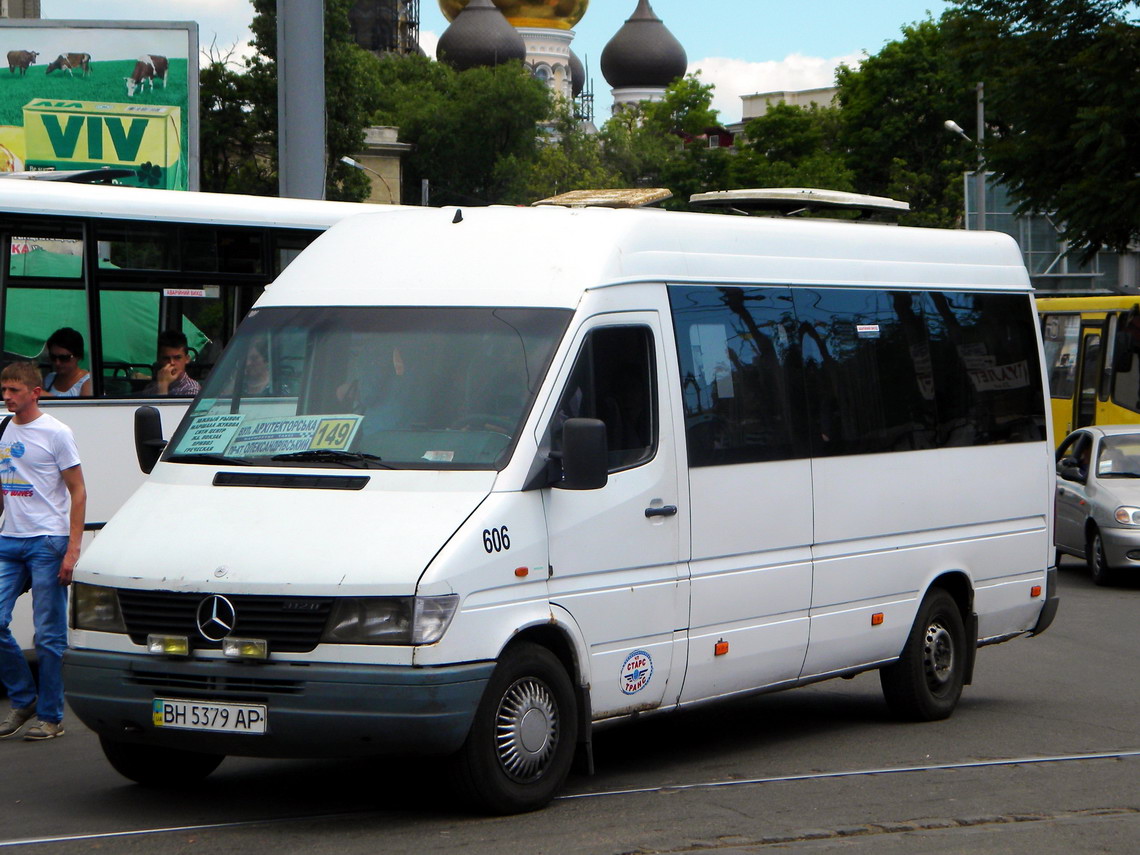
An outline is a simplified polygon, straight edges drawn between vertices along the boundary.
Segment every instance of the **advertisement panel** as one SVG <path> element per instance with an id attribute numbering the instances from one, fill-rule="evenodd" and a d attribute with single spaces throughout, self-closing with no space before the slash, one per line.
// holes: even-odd
<path id="1" fill-rule="evenodd" d="M 0 171 L 64 169 L 125 168 L 135 171 L 133 176 L 119 179 L 115 183 L 166 189 L 198 189 L 198 30 L 195 22 L 119 22 L 0 19 L 0 55 L 7 60 L 7 73 L 0 65 Z"/>

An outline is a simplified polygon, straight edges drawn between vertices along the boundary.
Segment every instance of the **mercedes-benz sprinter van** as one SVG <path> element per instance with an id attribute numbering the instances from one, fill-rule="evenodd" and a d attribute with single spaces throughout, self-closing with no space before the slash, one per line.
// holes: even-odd
<path id="1" fill-rule="evenodd" d="M 344 757 L 411 751 L 448 757 L 448 776 L 487 810 L 533 810 L 552 799 L 597 724 L 877 669 L 888 705 L 905 719 L 934 720 L 952 713 L 981 646 L 1045 630 L 1057 607 L 1050 515 L 1053 473 L 1040 340 L 1028 278 L 1015 242 L 1003 234 L 641 210 L 491 207 L 405 210 L 400 217 L 363 214 L 337 224 L 298 257 L 257 302 L 144 483 L 85 553 L 77 570 L 66 681 L 70 706 L 99 736 L 111 764 L 136 782 L 179 782 L 209 774 L 225 756 Z M 160 452 L 143 410 L 140 455 Z"/>

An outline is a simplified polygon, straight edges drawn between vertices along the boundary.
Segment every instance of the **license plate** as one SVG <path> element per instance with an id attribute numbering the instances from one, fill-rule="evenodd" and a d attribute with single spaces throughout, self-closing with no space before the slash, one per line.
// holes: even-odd
<path id="1" fill-rule="evenodd" d="M 266 733 L 267 709 L 265 705 L 247 705 L 155 698 L 152 707 L 153 724 L 157 728 L 214 731 L 231 733 L 262 734 Z"/>

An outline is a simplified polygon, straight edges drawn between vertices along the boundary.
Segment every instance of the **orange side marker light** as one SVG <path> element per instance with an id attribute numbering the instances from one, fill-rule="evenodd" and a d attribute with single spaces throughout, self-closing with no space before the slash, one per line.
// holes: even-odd
<path id="1" fill-rule="evenodd" d="M 1037 598 L 1041 596 L 1042 591 L 1042 587 L 1039 585 L 1035 585 L 1031 587 L 1031 598 Z"/>
<path id="2" fill-rule="evenodd" d="M 883 624 L 885 619 L 884 613 L 873 613 L 871 617 L 871 626 L 878 626 Z"/>
<path id="3" fill-rule="evenodd" d="M 514 575 L 519 578 L 524 578 L 528 576 L 529 572 L 529 568 L 524 566 L 523 567 L 519 567 L 514 570 Z"/>
<path id="4" fill-rule="evenodd" d="M 714 648 L 714 656 L 721 656 L 727 654 L 729 649 L 729 643 L 722 639 L 716 642 Z"/>

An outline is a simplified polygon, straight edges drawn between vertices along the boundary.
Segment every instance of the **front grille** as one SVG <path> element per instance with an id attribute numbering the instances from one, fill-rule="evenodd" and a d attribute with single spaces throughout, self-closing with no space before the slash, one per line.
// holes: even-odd
<path id="1" fill-rule="evenodd" d="M 258 697 L 265 695 L 297 694 L 303 691 L 303 682 L 280 679 L 267 679 L 243 676 L 239 677 L 198 674 L 170 673 L 133 671 L 128 678 L 131 683 L 152 688 L 157 695 L 167 694 L 209 697 L 229 696 Z"/>
<path id="2" fill-rule="evenodd" d="M 268 642 L 270 652 L 309 652 L 317 646 L 324 631 L 333 603 L 332 598 L 292 597 L 226 594 L 226 598 L 234 605 L 236 617 L 231 634 L 238 637 L 263 639 Z M 210 594 L 118 589 L 119 603 L 128 634 L 133 642 L 145 645 L 147 635 L 152 633 L 188 636 L 194 649 L 220 649 L 221 642 L 208 640 L 199 631 L 197 621 L 198 606 Z"/>

